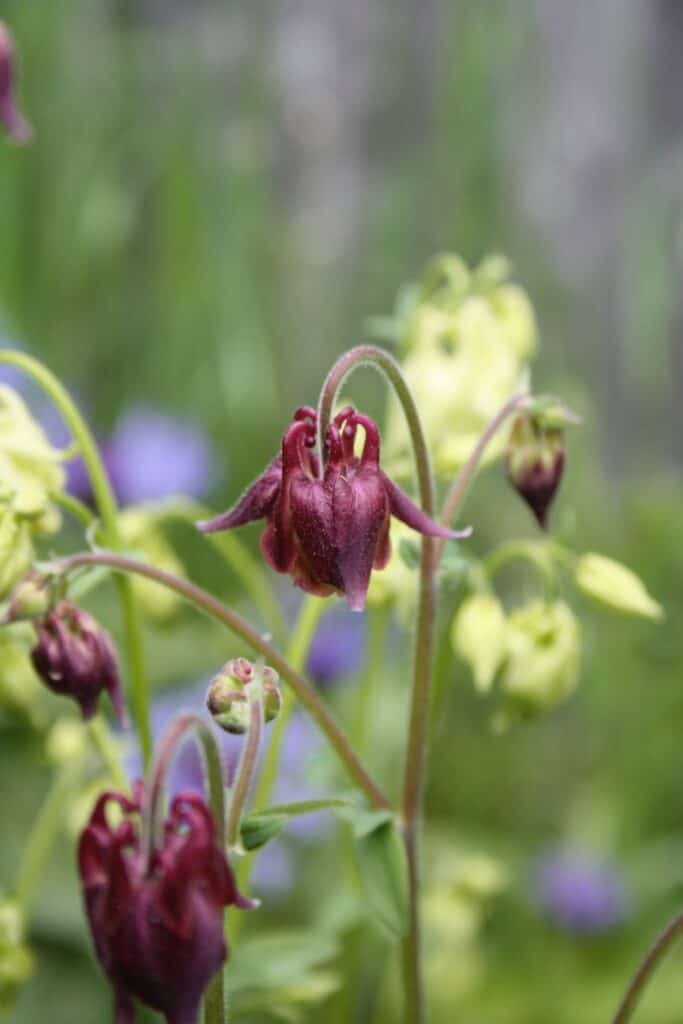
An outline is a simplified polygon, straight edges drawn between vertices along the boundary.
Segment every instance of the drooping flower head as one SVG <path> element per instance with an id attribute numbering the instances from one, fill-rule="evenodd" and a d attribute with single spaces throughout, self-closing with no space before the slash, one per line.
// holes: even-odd
<path id="1" fill-rule="evenodd" d="M 5 127 L 10 138 L 17 143 L 27 142 L 31 137 L 32 130 L 29 124 L 20 112 L 16 104 L 15 92 L 16 80 L 16 60 L 14 42 L 7 26 L 4 22 L 0 21 L 0 121 Z"/>
<path id="2" fill-rule="evenodd" d="M 88 719 L 95 714 L 99 697 L 103 689 L 108 692 L 120 721 L 125 721 L 125 714 L 118 665 L 111 637 L 86 611 L 63 599 L 42 618 L 33 620 L 38 642 L 31 652 L 32 663 L 38 675 L 52 692 L 72 697 L 78 702 L 84 718 Z"/>
<path id="3" fill-rule="evenodd" d="M 209 982 L 227 956 L 223 925 L 223 909 L 228 905 L 251 906 L 239 894 L 223 851 L 218 845 L 213 819 L 203 799 L 196 793 L 180 793 L 173 800 L 160 837 L 152 843 L 151 851 L 143 848 L 139 818 L 144 796 L 143 784 L 138 784 L 133 800 L 115 791 L 101 794 L 79 841 L 78 863 L 89 923 L 98 957 L 113 986 L 115 999 L 115 1024 L 132 1024 L 135 1018 L 133 998 L 164 1014 L 167 1024 L 196 1024 L 200 1000 Z M 123 811 L 124 822 L 112 827 L 107 817 L 107 806 L 114 803 Z"/>
<path id="4" fill-rule="evenodd" d="M 298 587 L 315 595 L 345 594 L 352 610 L 363 610 L 372 569 L 384 569 L 390 557 L 389 525 L 392 514 L 416 531 L 430 536 L 451 538 L 462 536 L 436 523 L 412 502 L 410 498 L 384 474 L 379 464 L 380 444 L 379 430 L 370 418 L 346 406 L 329 425 L 325 439 L 324 463 L 321 467 L 315 451 L 317 418 L 315 411 L 305 406 L 297 411 L 282 440 L 282 451 L 231 509 L 219 517 L 197 524 L 203 532 L 227 530 L 264 517 L 268 523 L 261 537 L 261 549 L 268 563 L 278 572 L 290 574 Z M 360 457 L 355 454 L 356 435 L 360 427 L 365 433 Z"/>

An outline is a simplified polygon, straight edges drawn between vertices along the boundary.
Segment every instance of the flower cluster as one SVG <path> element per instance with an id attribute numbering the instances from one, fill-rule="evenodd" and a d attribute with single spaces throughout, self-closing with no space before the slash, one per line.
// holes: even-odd
<path id="1" fill-rule="evenodd" d="M 509 398 L 527 387 L 529 365 L 537 347 L 535 315 L 526 293 L 508 280 L 508 267 L 500 258 L 489 259 L 472 271 L 456 256 L 447 254 L 434 261 L 401 309 L 393 331 L 401 352 L 403 372 L 416 400 L 438 473 L 450 477 L 466 460 L 486 425 Z M 400 477 L 408 476 L 412 465 L 409 440 L 398 401 L 390 397 L 385 439 L 388 470 Z M 503 452 L 506 432 L 502 431 L 489 446 L 484 459 L 493 459 Z"/>

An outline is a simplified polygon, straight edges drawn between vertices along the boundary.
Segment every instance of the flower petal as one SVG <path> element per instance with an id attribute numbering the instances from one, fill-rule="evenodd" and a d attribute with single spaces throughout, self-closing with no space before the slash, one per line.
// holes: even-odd
<path id="1" fill-rule="evenodd" d="M 460 531 L 453 531 L 436 522 L 417 506 L 413 502 L 403 490 L 393 483 L 387 475 L 382 473 L 383 480 L 389 497 L 391 514 L 402 521 L 411 528 L 424 535 L 452 539 L 462 539 L 471 536 L 472 528 L 468 527 Z"/>
<path id="2" fill-rule="evenodd" d="M 201 532 L 208 533 L 231 529 L 265 517 L 271 514 L 280 490 L 282 479 L 282 458 L 278 455 L 229 510 L 214 518 L 197 522 L 196 526 Z"/>

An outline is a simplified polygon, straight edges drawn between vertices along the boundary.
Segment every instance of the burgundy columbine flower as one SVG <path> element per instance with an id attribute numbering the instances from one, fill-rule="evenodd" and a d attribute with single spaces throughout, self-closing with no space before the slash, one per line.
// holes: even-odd
<path id="1" fill-rule="evenodd" d="M 306 407 L 298 410 L 282 441 L 282 451 L 231 509 L 216 518 L 196 524 L 204 533 L 230 529 L 264 517 L 268 523 L 259 543 L 266 560 L 278 572 L 290 574 L 298 587 L 316 595 L 345 594 L 352 610 L 363 610 L 372 569 L 384 569 L 391 555 L 389 528 L 392 514 L 417 531 L 428 536 L 454 538 L 469 535 L 469 530 L 458 534 L 436 523 L 412 502 L 409 497 L 384 474 L 379 465 L 380 434 L 373 420 L 349 407 L 338 414 L 328 428 L 325 440 L 325 464 L 321 467 L 314 451 L 317 419 L 315 411 Z M 366 433 L 360 458 L 353 452 L 358 426 Z"/>
<path id="2" fill-rule="evenodd" d="M 5 127 L 11 139 L 19 143 L 28 141 L 32 134 L 31 127 L 16 106 L 15 96 L 16 62 L 14 45 L 12 37 L 5 23 L 0 20 L 0 121 Z"/>
<path id="3" fill-rule="evenodd" d="M 84 719 L 89 719 L 95 714 L 100 693 L 104 690 L 108 692 L 119 720 L 124 724 L 125 712 L 117 661 L 111 637 L 88 613 L 70 602 L 63 600 L 44 616 L 34 621 L 38 642 L 31 652 L 33 665 L 38 675 L 53 692 L 75 698 L 80 706 Z"/>
<path id="4" fill-rule="evenodd" d="M 98 957 L 114 988 L 115 1024 L 131 1024 L 135 1019 L 134 998 L 165 1015 L 166 1024 L 195 1024 L 202 995 L 213 975 L 219 970 L 227 955 L 223 926 L 223 910 L 227 905 L 252 906 L 238 892 L 224 853 L 217 843 L 213 819 L 203 799 L 196 793 L 180 793 L 173 799 L 160 841 L 148 853 L 142 847 L 139 817 L 144 796 L 143 783 L 138 783 L 133 800 L 117 792 L 104 792 L 99 798 L 79 841 L 78 864 L 91 932 Z M 124 814 L 124 821 L 113 828 L 107 819 L 107 804 L 116 803 Z"/>

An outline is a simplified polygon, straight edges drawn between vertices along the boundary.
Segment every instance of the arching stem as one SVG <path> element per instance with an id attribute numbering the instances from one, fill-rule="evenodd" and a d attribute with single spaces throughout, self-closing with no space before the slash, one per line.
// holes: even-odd
<path id="1" fill-rule="evenodd" d="M 353 749 L 347 737 L 308 681 L 285 659 L 275 647 L 235 611 L 224 605 L 212 595 L 188 581 L 149 564 L 110 551 L 80 553 L 52 562 L 52 569 L 58 573 L 68 573 L 86 565 L 104 565 L 118 572 L 136 574 L 153 580 L 169 588 L 221 623 L 245 641 L 251 649 L 263 655 L 266 663 L 274 668 L 292 688 L 303 705 L 324 733 L 346 768 L 350 776 L 376 808 L 389 809 L 390 805 L 383 792 L 370 776 Z"/>
<path id="2" fill-rule="evenodd" d="M 631 1019 L 642 994 L 655 969 L 673 944 L 683 931 L 683 910 L 665 927 L 646 954 L 633 977 L 620 1004 L 619 1008 L 613 1020 L 613 1024 L 627 1024 Z"/>
<path id="3" fill-rule="evenodd" d="M 436 613 L 436 545 L 433 538 L 422 536 L 419 598 L 408 733 L 405 762 L 402 803 L 403 833 L 408 865 L 409 889 L 409 930 L 403 946 L 403 980 L 405 997 L 404 1018 L 411 1024 L 423 1024 L 425 1017 L 425 1002 L 422 975 L 419 899 L 420 881 L 419 855 L 427 739 L 433 676 L 434 628 Z M 397 361 L 383 349 L 370 345 L 357 347 L 342 355 L 332 368 L 323 386 L 318 410 L 319 452 L 322 457 L 324 438 L 337 394 L 350 373 L 360 366 L 371 365 L 383 372 L 394 389 L 404 411 L 414 452 L 421 507 L 432 518 L 434 514 L 434 486 L 428 447 L 415 401 Z"/>

